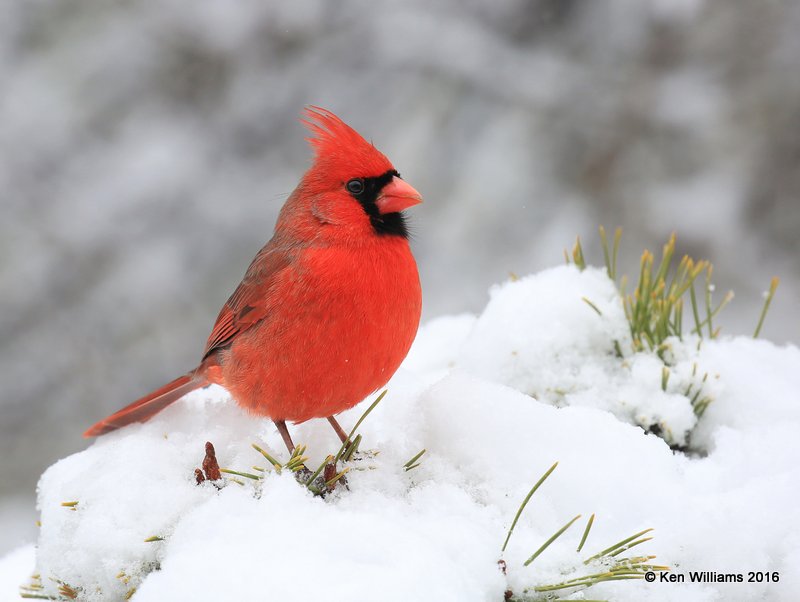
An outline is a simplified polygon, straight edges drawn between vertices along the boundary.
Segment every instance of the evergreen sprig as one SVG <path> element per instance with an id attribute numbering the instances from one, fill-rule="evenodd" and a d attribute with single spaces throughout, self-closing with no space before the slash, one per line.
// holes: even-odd
<path id="1" fill-rule="evenodd" d="M 648 571 L 668 571 L 670 567 L 653 564 L 654 555 L 623 557 L 621 555 L 634 547 L 649 541 L 653 538 L 648 535 L 653 529 L 644 529 L 609 546 L 582 561 L 582 565 L 594 571 L 558 582 L 525 588 L 521 594 L 515 595 L 512 591 L 507 592 L 507 600 L 519 602 L 541 602 L 553 600 L 555 595 L 569 595 L 603 582 L 642 579 Z M 504 553 L 516 525 L 522 513 L 533 495 L 558 466 L 557 461 L 540 478 L 522 501 L 512 523 L 502 548 Z M 529 566 L 568 530 L 582 515 L 577 515 L 556 531 L 524 562 L 523 566 Z M 576 551 L 580 553 L 588 539 L 596 514 L 592 514 L 586 524 Z M 501 561 L 504 568 L 506 562 Z"/>

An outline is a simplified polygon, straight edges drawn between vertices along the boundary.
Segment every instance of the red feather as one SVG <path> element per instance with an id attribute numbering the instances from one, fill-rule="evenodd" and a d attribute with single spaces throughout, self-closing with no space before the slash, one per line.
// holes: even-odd
<path id="1" fill-rule="evenodd" d="M 162 410 L 188 393 L 206 384 L 205 379 L 197 378 L 192 373 L 180 377 L 111 415 L 94 425 L 84 433 L 84 437 L 95 437 L 116 430 L 121 427 L 135 422 L 144 422 Z"/>
<path id="2" fill-rule="evenodd" d="M 291 265 L 286 253 L 269 251 L 265 248 L 257 255 L 237 288 L 222 308 L 207 342 L 203 357 L 205 359 L 214 351 L 224 347 L 236 336 L 266 317 L 268 313 L 268 305 L 266 301 L 272 287 L 278 279 L 277 274 Z"/>

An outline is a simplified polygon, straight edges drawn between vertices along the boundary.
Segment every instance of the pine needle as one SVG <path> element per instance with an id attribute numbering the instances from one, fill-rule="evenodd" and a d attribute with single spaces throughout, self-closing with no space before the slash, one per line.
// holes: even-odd
<path id="1" fill-rule="evenodd" d="M 253 480 L 260 480 L 262 477 L 251 473 L 243 472 L 227 469 L 220 468 L 220 472 L 222 473 L 240 476 Z"/>
<path id="2" fill-rule="evenodd" d="M 422 449 L 422 450 L 412 457 L 409 461 L 404 464 L 404 470 L 409 471 L 419 466 L 420 465 L 417 461 L 426 453 L 426 449 Z"/>
<path id="3" fill-rule="evenodd" d="M 594 512 L 589 518 L 581 539 L 576 551 L 580 553 L 587 539 L 595 518 Z"/>
<path id="4" fill-rule="evenodd" d="M 334 458 L 332 455 L 328 455 L 319 466 L 315 472 L 311 475 L 307 482 L 307 487 L 311 488 L 314 482 L 323 470 L 330 462 L 334 460 Z"/>
<path id="5" fill-rule="evenodd" d="M 513 520 L 501 550 L 501 552 L 505 552 L 508 543 L 515 527 L 521 515 L 532 496 L 550 475 L 558 465 L 556 461 L 542 476 L 536 483 L 528 493 L 521 504 Z"/>
<path id="6" fill-rule="evenodd" d="M 583 564 L 588 564 L 592 561 L 608 555 L 645 534 L 654 530 L 652 528 L 648 528 L 637 533 L 617 543 L 587 559 Z"/>
<path id="7" fill-rule="evenodd" d="M 582 301 L 583 301 L 596 312 L 599 316 L 603 315 L 600 309 L 591 301 L 587 298 L 585 297 L 581 297 Z"/>
<path id="8" fill-rule="evenodd" d="M 274 468 L 279 475 L 282 467 L 279 462 L 258 445 L 252 442 L 252 447 L 262 455 Z"/>
<path id="9" fill-rule="evenodd" d="M 362 439 L 362 435 L 358 434 L 355 438 L 347 447 L 342 457 L 342 461 L 347 462 L 351 460 L 353 456 L 357 453 L 361 443 Z"/>
<path id="10" fill-rule="evenodd" d="M 581 515 L 577 515 L 557 531 L 530 557 L 525 561 L 524 566 L 528 566 L 557 539 L 581 517 Z"/>
<path id="11" fill-rule="evenodd" d="M 773 277 L 770 284 L 770 287 L 765 297 L 765 301 L 754 333 L 752 338 L 758 338 L 770 305 L 779 284 L 779 278 Z"/>
<path id="12" fill-rule="evenodd" d="M 293 472 L 296 472 L 305 468 L 305 462 L 309 459 L 304 455 L 307 448 L 305 445 L 298 445 L 292 452 L 291 456 L 283 467 Z"/>
<path id="13" fill-rule="evenodd" d="M 387 394 L 388 390 L 384 390 L 368 408 L 362 415 L 357 422 L 342 445 L 335 457 L 334 463 L 337 463 L 344 453 L 347 446 L 352 440 L 354 434 L 363 421 L 382 400 Z"/>

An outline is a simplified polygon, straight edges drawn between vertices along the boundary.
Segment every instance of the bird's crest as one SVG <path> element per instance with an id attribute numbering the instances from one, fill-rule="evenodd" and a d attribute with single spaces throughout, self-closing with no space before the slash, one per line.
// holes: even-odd
<path id="1" fill-rule="evenodd" d="M 330 111 L 316 106 L 308 106 L 304 111 L 305 116 L 301 121 L 313 135 L 307 139 L 315 152 L 315 165 L 325 165 L 326 169 L 351 171 L 355 169 L 356 173 L 350 174 L 364 176 L 379 175 L 393 169 L 391 162 L 369 142 L 364 139 L 361 135 Z"/>

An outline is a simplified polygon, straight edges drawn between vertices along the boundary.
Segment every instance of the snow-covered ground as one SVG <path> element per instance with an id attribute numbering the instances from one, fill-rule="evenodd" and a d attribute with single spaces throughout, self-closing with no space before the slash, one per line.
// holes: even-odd
<path id="1" fill-rule="evenodd" d="M 323 498 L 315 497 L 289 475 L 270 472 L 260 483 L 195 484 L 194 469 L 201 465 L 205 441 L 213 441 L 222 467 L 251 472 L 265 461 L 250 445 L 257 442 L 283 461 L 288 457 L 271 422 L 246 416 L 219 387 L 197 391 L 149 422 L 101 438 L 85 451 L 59 461 L 45 472 L 39 484 L 40 535 L 33 564 L 33 546 L 21 548 L 0 561 L 0 596 L 10 596 L 36 572 L 45 591 L 53 596 L 64 583 L 86 600 L 121 600 L 133 591 L 133 601 L 304 600 L 414 600 L 503 601 L 506 589 L 522 600 L 526 588 L 556 583 L 599 568 L 583 566 L 583 559 L 636 532 L 653 527 L 653 538 L 627 554 L 653 554 L 685 583 L 615 581 L 575 594 L 575 599 L 724 601 L 737 600 L 796 600 L 800 585 L 800 437 L 800 349 L 747 338 L 671 341 L 669 380 L 663 388 L 662 362 L 651 353 L 631 354 L 627 325 L 616 290 L 603 271 L 564 266 L 497 286 L 483 314 L 443 317 L 425 324 L 404 366 L 388 385 L 388 394 L 361 426 L 362 450 L 376 450 L 351 463 L 348 485 Z M 335 435 L 324 421 L 312 421 L 293 428 L 294 441 L 306 444 L 313 468 L 338 447 Z M 538 478 L 557 460 L 558 467 L 531 499 L 503 555 L 500 548 L 521 501 Z M 527 568 L 522 563 L 560 527 L 579 513 L 584 516 Z M 693 571 L 743 575 L 743 583 L 690 583 Z M 689 401 L 700 386 L 713 401 L 698 421 Z M 593 512 L 597 518 L 582 553 L 575 553 L 586 521 Z M 363 404 L 340 418 L 350 428 L 365 408 Z M 420 466 L 405 472 L 404 463 L 424 448 Z M 747 582 L 750 571 L 769 574 L 770 582 Z M 614 354 L 614 339 L 626 351 L 624 360 Z M 497 566 L 501 557 L 508 563 L 505 577 Z"/>

